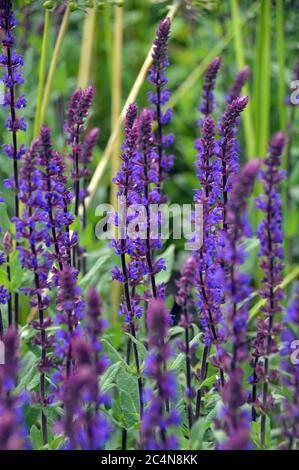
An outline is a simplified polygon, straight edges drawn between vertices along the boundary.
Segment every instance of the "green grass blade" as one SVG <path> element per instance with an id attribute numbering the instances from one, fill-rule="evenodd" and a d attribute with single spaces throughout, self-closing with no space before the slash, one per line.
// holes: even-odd
<path id="1" fill-rule="evenodd" d="M 279 112 L 280 130 L 285 131 L 286 127 L 287 119 L 285 99 L 286 94 L 285 71 L 285 49 L 284 26 L 284 19 L 283 4 L 283 0 L 277 0 L 276 3 L 276 50 L 278 66 L 278 104 Z"/>
<path id="2" fill-rule="evenodd" d="M 244 46 L 242 32 L 242 24 L 240 18 L 238 0 L 231 0 L 230 3 L 232 24 L 232 28 L 234 36 L 234 44 L 237 66 L 239 70 L 245 66 L 244 50 Z M 255 157 L 255 138 L 252 120 L 251 107 L 251 103 L 250 100 L 246 109 L 243 114 L 242 120 L 244 127 L 245 140 L 247 153 L 249 159 Z M 249 96 L 249 88 L 247 84 L 244 88 L 244 94 Z"/>
<path id="3" fill-rule="evenodd" d="M 46 61 L 47 51 L 49 36 L 50 10 L 45 8 L 44 22 L 44 26 L 42 43 L 40 64 L 37 100 L 36 111 L 34 125 L 34 137 L 37 137 L 41 124 L 41 109 L 43 97 L 43 93 L 46 71 Z"/>
<path id="4" fill-rule="evenodd" d="M 257 52 L 254 76 L 254 88 L 253 92 L 255 96 L 255 104 L 254 108 L 256 128 L 256 154 L 261 157 L 264 157 L 266 153 L 269 136 L 270 99 L 270 58 L 271 46 L 270 42 L 271 24 L 270 18 L 271 8 L 271 0 L 262 0 L 260 7 L 257 36 Z"/>

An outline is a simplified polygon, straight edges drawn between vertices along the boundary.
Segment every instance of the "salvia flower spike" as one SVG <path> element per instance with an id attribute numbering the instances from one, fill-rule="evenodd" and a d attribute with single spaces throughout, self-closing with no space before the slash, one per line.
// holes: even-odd
<path id="1" fill-rule="evenodd" d="M 7 156 L 13 159 L 13 181 L 9 181 L 10 186 L 14 188 L 15 196 L 15 215 L 19 217 L 19 198 L 18 194 L 19 190 L 18 161 L 26 150 L 24 145 L 18 147 L 17 138 L 18 131 L 26 131 L 26 125 L 23 117 L 17 117 L 17 111 L 26 106 L 26 99 L 24 95 L 17 96 L 16 90 L 17 86 L 23 83 L 23 78 L 20 70 L 23 65 L 23 58 L 14 51 L 15 43 L 14 28 L 18 25 L 13 9 L 13 2 L 10 0 L 1 0 L 0 5 L 0 28 L 3 32 L 2 41 L 4 52 L 0 57 L 0 65 L 3 69 L 2 80 L 7 89 L 4 98 L 3 105 L 9 109 L 10 115 L 6 122 L 6 127 L 11 132 L 12 138 L 12 143 L 4 145 L 3 149 Z"/>
<path id="2" fill-rule="evenodd" d="M 18 354 L 19 348 L 19 342 L 17 332 L 12 325 L 6 332 L 3 338 L 5 349 L 5 364 L 0 365 L 0 413 L 1 417 L 0 424 L 0 450 L 8 450 L 12 451 L 26 449 L 25 438 L 26 434 L 24 425 L 22 407 L 23 403 L 23 399 L 14 392 L 17 384 L 17 379 L 20 366 Z"/>
<path id="3" fill-rule="evenodd" d="M 26 99 L 24 94 L 17 95 L 17 86 L 23 83 L 23 77 L 20 70 L 24 63 L 23 57 L 14 50 L 15 44 L 15 40 L 14 29 L 18 23 L 13 10 L 13 2 L 10 0 L 1 0 L 0 5 L 0 29 L 3 33 L 2 39 L 3 53 L 0 57 L 0 66 L 3 70 L 2 75 L 2 81 L 6 87 L 6 91 L 4 95 L 3 106 L 9 108 L 9 117 L 7 118 L 5 126 L 11 132 L 11 143 L 3 145 L 3 151 L 13 162 L 13 177 L 5 181 L 5 185 L 14 190 L 15 208 L 15 216 L 19 217 L 19 187 L 18 162 L 26 150 L 25 144 L 18 145 L 18 139 L 17 135 L 19 131 L 26 131 L 26 124 L 23 117 L 18 117 L 18 111 L 26 106 Z M 15 324 L 18 325 L 19 319 L 19 293 L 16 291 L 14 295 L 14 316 Z"/>
<path id="4" fill-rule="evenodd" d="M 219 202 L 221 195 L 221 165 L 218 159 L 215 158 L 217 146 L 215 139 L 215 123 L 211 116 L 207 116 L 201 123 L 201 138 L 196 140 L 195 147 L 198 151 L 196 164 L 197 174 L 201 187 L 195 192 L 195 203 L 201 204 L 203 213 L 203 229 L 202 246 L 194 255 L 197 260 L 197 268 L 195 280 L 198 293 L 198 300 L 197 304 L 200 312 L 200 321 L 204 331 L 203 339 L 204 343 L 204 348 L 200 373 L 200 381 L 205 380 L 207 371 L 207 361 L 210 349 L 212 344 L 220 345 L 223 339 L 219 330 L 222 320 L 221 306 L 222 298 L 221 286 L 223 282 L 222 277 L 222 272 L 219 261 L 217 257 L 218 238 L 216 229 L 221 219 L 222 212 Z M 197 418 L 200 413 L 202 388 L 198 390 L 197 403 Z M 223 371 L 220 366 L 221 385 L 223 385 L 224 381 Z"/>
<path id="5" fill-rule="evenodd" d="M 89 165 L 91 160 L 92 152 L 97 140 L 99 132 L 98 129 L 94 129 L 84 140 L 82 136 L 86 129 L 86 121 L 94 98 L 95 90 L 91 85 L 84 89 L 79 88 L 75 90 L 71 97 L 67 114 L 67 118 L 65 122 L 65 130 L 68 135 L 67 141 L 71 148 L 71 152 L 69 156 L 73 163 L 72 177 L 74 181 L 74 211 L 75 217 L 79 217 L 79 210 L 80 204 L 83 204 L 83 216 L 84 214 L 84 206 L 85 198 L 87 194 L 86 189 L 86 180 L 89 175 Z M 73 247 L 73 266 L 80 268 L 80 263 L 77 259 L 81 254 L 81 250 L 77 247 Z"/>
<path id="6" fill-rule="evenodd" d="M 248 96 L 243 96 L 236 99 L 229 103 L 221 119 L 219 127 L 219 133 L 221 138 L 219 142 L 218 158 L 220 159 L 222 167 L 222 197 L 223 219 L 223 230 L 227 231 L 227 220 L 226 222 L 227 206 L 228 200 L 232 185 L 232 177 L 238 172 L 239 166 L 238 152 L 236 146 L 236 130 L 238 123 L 239 116 L 245 108 L 248 102 Z"/>
<path id="7" fill-rule="evenodd" d="M 196 274 L 197 264 L 196 258 L 193 256 L 189 256 L 186 260 L 182 267 L 180 279 L 175 283 L 179 289 L 176 298 L 177 303 L 182 307 L 182 312 L 183 314 L 180 323 L 185 331 L 185 342 L 182 348 L 185 355 L 186 373 L 186 388 L 187 410 L 188 425 L 190 430 L 193 423 L 192 399 L 195 395 L 195 391 L 192 385 L 191 352 L 189 343 L 190 339 L 190 331 L 192 320 L 191 309 L 194 305 L 194 300 L 192 294 Z"/>
<path id="8" fill-rule="evenodd" d="M 261 424 L 261 443 L 265 444 L 266 418 L 266 412 L 273 407 L 273 398 L 269 390 L 270 383 L 278 378 L 274 370 L 272 371 L 270 362 L 272 355 L 278 351 L 277 339 L 280 335 L 281 325 L 274 322 L 281 309 L 282 291 L 279 287 L 283 268 L 283 248 L 282 217 L 281 200 L 279 194 L 279 185 L 284 176 L 284 172 L 280 169 L 281 157 L 285 144 L 285 136 L 280 131 L 271 138 L 269 146 L 269 153 L 264 163 L 265 167 L 261 173 L 264 194 L 256 200 L 257 207 L 263 212 L 264 218 L 258 229 L 258 235 L 260 242 L 260 265 L 264 275 L 260 292 L 261 297 L 265 299 L 266 304 L 262 309 L 264 316 L 258 323 L 258 330 L 254 344 L 254 355 L 253 389 L 252 400 L 254 405 L 258 405 L 262 409 Z M 262 385 L 261 397 L 257 396 L 257 387 L 259 380 Z M 254 409 L 252 418 L 256 419 L 256 414 Z"/>
<path id="9" fill-rule="evenodd" d="M 227 103 L 231 103 L 234 99 L 239 98 L 241 95 L 242 88 L 243 88 L 247 81 L 250 73 L 250 69 L 248 65 L 245 65 L 238 73 L 230 90 L 227 97 L 226 98 Z"/>
<path id="10" fill-rule="evenodd" d="M 201 104 L 199 110 L 205 118 L 213 113 L 215 107 L 214 96 L 214 91 L 217 75 L 221 66 L 221 57 L 216 57 L 209 65 L 206 70 L 204 77 L 204 81 L 202 89 L 202 99 Z"/>
<path id="11" fill-rule="evenodd" d="M 282 335 L 283 346 L 280 352 L 281 356 L 281 366 L 284 373 L 282 381 L 283 383 L 291 393 L 290 397 L 285 397 L 282 402 L 283 406 L 283 412 L 280 420 L 282 424 L 283 432 L 285 439 L 281 446 L 282 449 L 291 449 L 296 448 L 295 445 L 299 438 L 299 366 L 297 358 L 297 353 L 294 349 L 294 344 L 297 344 L 299 333 L 299 283 L 297 283 L 294 297 L 288 305 L 286 315 L 284 319 L 284 329 Z"/>
<path id="12" fill-rule="evenodd" d="M 172 118 L 172 113 L 170 108 L 165 108 L 170 98 L 170 93 L 167 87 L 167 78 L 165 73 L 169 64 L 168 55 L 168 42 L 171 23 L 168 17 L 159 24 L 153 46 L 152 59 L 153 57 L 153 64 L 149 71 L 148 80 L 155 86 L 155 91 L 149 91 L 149 101 L 152 105 L 153 119 L 157 126 L 154 136 L 156 149 L 158 155 L 157 159 L 158 169 L 158 185 L 159 191 L 162 182 L 166 177 L 173 164 L 173 155 L 166 155 L 166 149 L 174 143 L 174 134 L 164 134 L 163 131 L 164 126 L 168 125 Z"/>
<path id="13" fill-rule="evenodd" d="M 231 355 L 223 350 L 221 361 L 224 369 L 228 377 L 221 391 L 224 405 L 222 412 L 222 424 L 227 436 L 226 441 L 221 444 L 221 449 L 238 450 L 245 450 L 251 447 L 249 436 L 249 424 L 250 418 L 247 412 L 241 408 L 246 403 L 246 397 L 242 383 L 244 374 L 242 366 L 248 357 L 247 332 L 248 306 L 246 301 L 250 293 L 250 279 L 248 275 L 242 272 L 240 268 L 245 258 L 244 248 L 240 244 L 244 233 L 248 233 L 247 211 L 248 199 L 251 194 L 259 168 L 259 160 L 253 160 L 245 165 L 239 176 L 234 178 L 227 216 L 228 230 L 226 234 L 226 241 L 223 255 L 230 268 L 225 279 L 225 288 L 226 308 L 225 315 L 226 335 L 232 343 L 232 350 Z"/>
<path id="14" fill-rule="evenodd" d="M 65 407 L 65 416 L 61 424 L 68 438 L 65 448 L 87 450 L 102 450 L 110 435 L 111 427 L 100 410 L 100 406 L 104 404 L 110 404 L 110 397 L 100 391 L 100 379 L 106 368 L 108 363 L 105 357 L 102 353 L 101 338 L 105 328 L 105 323 L 101 316 L 101 302 L 99 296 L 94 288 L 90 288 L 88 292 L 86 331 L 86 340 L 81 337 L 74 338 L 72 345 L 73 349 L 73 354 L 76 364 L 76 369 L 73 374 L 66 380 L 63 393 L 63 400 Z"/>
<path id="15" fill-rule="evenodd" d="M 116 265 L 112 271 L 112 278 L 117 280 L 123 284 L 124 296 L 124 301 L 120 306 L 120 313 L 125 315 L 125 320 L 128 322 L 131 335 L 136 338 L 135 318 L 140 318 L 142 314 L 142 309 L 135 294 L 136 288 L 143 280 L 145 272 L 141 252 L 139 248 L 139 240 L 134 240 L 130 239 L 127 233 L 128 225 L 131 219 L 128 216 L 127 211 L 131 205 L 140 202 L 139 167 L 137 166 L 136 157 L 138 141 L 138 131 L 136 123 L 137 115 L 137 108 L 136 104 L 130 104 L 126 113 L 125 128 L 125 136 L 121 158 L 122 161 L 120 169 L 113 181 L 118 186 L 119 190 L 117 194 L 119 201 L 123 201 L 126 210 L 125 211 L 124 229 L 119 230 L 120 237 L 114 240 L 112 244 L 115 248 L 116 254 L 120 255 L 121 263 L 121 269 Z M 139 376 L 138 380 L 139 396 L 140 414 L 142 417 L 143 411 L 143 386 L 142 377 Z M 140 363 L 138 351 L 136 344 L 134 342 L 133 347 L 135 364 L 138 374 L 140 374 Z M 127 362 L 130 362 L 131 341 L 128 342 Z M 130 260 L 128 263 L 125 255 L 130 255 Z M 119 221 L 114 221 L 117 225 Z"/>
<path id="16" fill-rule="evenodd" d="M 152 450 L 173 450 L 177 448 L 177 440 L 175 436 L 169 429 L 172 426 L 179 424 L 179 418 L 177 414 L 174 410 L 167 414 L 165 412 L 165 403 L 175 398 L 176 390 L 176 386 L 175 379 L 172 373 L 165 371 L 163 365 L 167 362 L 171 355 L 171 351 L 169 346 L 166 342 L 169 320 L 167 309 L 163 301 L 154 299 L 149 302 L 147 321 L 148 321 L 149 347 L 149 355 L 146 363 L 145 372 L 148 376 L 154 380 L 156 391 L 147 389 L 146 394 L 149 405 L 145 410 L 140 433 L 141 444 L 143 449 Z"/>

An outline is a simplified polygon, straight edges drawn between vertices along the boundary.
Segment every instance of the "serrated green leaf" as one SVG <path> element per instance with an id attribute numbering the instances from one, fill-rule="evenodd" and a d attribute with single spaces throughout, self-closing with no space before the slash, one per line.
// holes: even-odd
<path id="1" fill-rule="evenodd" d="M 117 376 L 116 384 L 118 389 L 120 400 L 120 405 L 123 416 L 122 415 L 124 426 L 127 430 L 128 429 L 133 427 L 139 423 L 139 400 L 138 387 L 136 378 L 121 368 Z"/>

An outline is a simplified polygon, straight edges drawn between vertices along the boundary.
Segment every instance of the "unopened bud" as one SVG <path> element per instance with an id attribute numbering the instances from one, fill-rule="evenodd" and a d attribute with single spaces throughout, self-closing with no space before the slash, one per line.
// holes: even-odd
<path id="1" fill-rule="evenodd" d="M 4 236 L 3 239 L 3 248 L 5 255 L 9 255 L 11 253 L 12 249 L 12 244 L 13 240 L 11 232 L 7 231 Z"/>

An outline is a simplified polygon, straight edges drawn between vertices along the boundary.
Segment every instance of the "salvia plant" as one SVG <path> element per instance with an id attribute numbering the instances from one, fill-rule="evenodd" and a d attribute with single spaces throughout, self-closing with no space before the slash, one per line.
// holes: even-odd
<path id="1" fill-rule="evenodd" d="M 113 86 L 92 74 L 99 43 L 104 42 L 106 49 L 111 38 L 93 32 L 99 14 L 102 22 L 109 22 L 112 8 L 115 16 L 113 63 L 121 57 L 119 49 L 123 2 L 73 1 L 44 1 L 43 19 L 35 22 L 39 9 L 34 2 L 27 1 L 23 11 L 13 0 L 0 0 L 1 70 L 3 128 L 1 133 L 3 184 L 0 201 L 0 450 L 93 450 L 210 450 L 299 449 L 299 372 L 298 365 L 299 305 L 299 283 L 294 282 L 299 272 L 296 262 L 297 253 L 291 230 L 285 234 L 285 208 L 295 217 L 292 184 L 297 166 L 294 162 L 295 103 L 284 97 L 285 126 L 271 136 L 263 153 L 248 159 L 243 142 L 252 112 L 249 88 L 252 71 L 237 52 L 239 70 L 232 81 L 224 52 L 222 58 L 212 54 L 197 90 L 198 111 L 188 117 L 174 110 L 187 86 L 183 84 L 173 96 L 170 91 L 178 68 L 172 70 L 169 49 L 175 15 L 181 2 L 175 2 L 157 28 L 152 46 L 123 111 L 116 105 L 118 93 L 116 83 L 122 67 L 113 68 Z M 62 44 L 72 15 L 75 21 L 84 12 L 86 23 L 82 43 L 79 86 L 59 68 Z M 163 236 L 172 199 L 179 202 L 181 188 L 186 186 L 182 203 L 189 203 L 189 232 L 182 241 Z M 43 36 L 37 100 L 30 88 L 36 77 L 26 35 L 22 38 L 22 30 L 28 26 Z M 120 114 L 103 155 L 98 146 L 106 135 L 105 106 L 98 103 L 104 87 Z M 105 214 L 94 207 L 107 196 L 103 181 L 116 187 L 118 207 L 105 206 Z M 183 11 L 193 24 L 199 2 L 183 2 Z M 52 25 L 56 36 L 52 58 L 46 45 Z M 184 120 L 190 124 L 195 148 L 183 134 Z M 109 299 L 112 289 L 119 304 L 116 315 Z M 138 97 L 140 80 L 146 82 L 147 96 Z M 111 156 L 114 160 L 112 178 L 105 170 Z M 31 126 L 34 105 L 38 107 L 33 132 Z M 185 158 L 190 171 L 188 179 L 182 170 Z M 61 95 L 54 88 L 63 89 L 66 81 L 68 92 Z M 76 52 L 71 51 L 66 63 L 71 63 Z M 173 213 L 173 233 L 179 218 Z M 297 60 L 293 75 L 299 77 Z M 99 236 L 98 221 L 103 230 Z"/>

